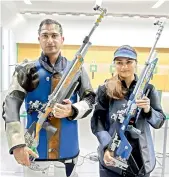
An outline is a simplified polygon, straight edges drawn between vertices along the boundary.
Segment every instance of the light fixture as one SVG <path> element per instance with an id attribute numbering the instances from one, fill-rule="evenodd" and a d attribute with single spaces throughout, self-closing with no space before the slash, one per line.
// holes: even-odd
<path id="1" fill-rule="evenodd" d="M 87 15 L 81 13 L 81 14 L 78 15 L 81 16 L 82 16 L 82 17 Z"/>
<path id="2" fill-rule="evenodd" d="M 26 12 L 25 15 L 31 15 L 31 13 L 30 12 Z"/>
<path id="3" fill-rule="evenodd" d="M 159 0 L 151 7 L 153 8 L 157 8 L 161 6 L 165 1 L 166 0 Z"/>
<path id="4" fill-rule="evenodd" d="M 24 0 L 25 4 L 29 4 L 28 5 L 32 4 L 30 0 Z"/>
<path id="5" fill-rule="evenodd" d="M 47 14 L 44 13 L 43 12 L 39 13 L 39 15 L 43 16 Z"/>
<path id="6" fill-rule="evenodd" d="M 36 11 L 22 11 L 21 14 L 26 15 L 39 15 L 43 16 L 45 15 L 62 16 L 67 16 L 71 17 L 75 16 L 78 17 L 83 16 L 81 17 L 85 16 L 90 17 L 88 16 L 92 17 L 95 16 L 93 17 L 97 17 L 100 15 L 96 13 L 88 13 L 80 12 L 76 13 L 70 12 L 52 12 Z M 163 19 L 161 18 L 165 19 L 163 18 L 169 19 L 169 15 L 164 16 L 160 15 L 146 14 L 148 15 L 134 14 L 118 14 L 108 13 L 105 17 L 111 18 L 115 17 L 116 18 L 120 17 L 121 18 L 128 18 L 132 19 L 130 18 L 141 19 Z"/>
<path id="7" fill-rule="evenodd" d="M 155 20 L 155 16 L 149 16 L 148 18 L 152 20 Z"/>
<path id="8" fill-rule="evenodd" d="M 52 13 L 52 15 L 56 16 L 60 15 L 57 13 Z"/>
<path id="9" fill-rule="evenodd" d="M 141 17 L 138 15 L 132 16 L 136 19 L 139 19 Z"/>
<path id="10" fill-rule="evenodd" d="M 129 17 L 128 15 L 123 15 L 125 16 L 121 16 L 126 19 L 126 18 L 130 18 Z"/>
<path id="11" fill-rule="evenodd" d="M 69 13 L 67 14 L 65 15 L 67 16 L 71 16 L 73 15 Z"/>
<path id="12" fill-rule="evenodd" d="M 165 17 L 160 17 L 160 19 L 165 21 L 167 18 Z"/>

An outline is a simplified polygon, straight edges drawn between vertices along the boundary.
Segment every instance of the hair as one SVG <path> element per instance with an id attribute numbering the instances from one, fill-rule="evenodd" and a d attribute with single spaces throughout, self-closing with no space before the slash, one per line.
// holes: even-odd
<path id="1" fill-rule="evenodd" d="M 62 36 L 63 34 L 63 32 L 62 25 L 58 22 L 54 20 L 50 19 L 46 19 L 42 21 L 39 26 L 38 33 L 40 36 L 41 29 L 43 25 L 57 24 L 55 25 L 59 26 L 59 31 Z"/>
<path id="2" fill-rule="evenodd" d="M 126 93 L 126 88 L 124 88 L 119 78 L 118 79 L 118 75 L 114 76 L 111 77 L 113 78 L 111 78 L 107 80 L 106 80 L 105 84 L 106 88 L 106 92 L 109 97 L 115 99 L 123 99 Z"/>
<path id="3" fill-rule="evenodd" d="M 107 95 L 111 98 L 116 99 L 123 99 L 124 97 L 127 92 L 126 88 L 122 85 L 121 81 L 117 73 L 112 73 L 112 78 L 108 79 L 105 83 Z M 137 56 L 137 54 L 135 50 L 135 49 L 128 45 L 124 45 L 120 47 L 114 52 L 114 54 L 121 49 L 125 49 L 124 48 L 129 50 L 136 54 Z M 136 63 L 138 62 L 135 59 Z"/>

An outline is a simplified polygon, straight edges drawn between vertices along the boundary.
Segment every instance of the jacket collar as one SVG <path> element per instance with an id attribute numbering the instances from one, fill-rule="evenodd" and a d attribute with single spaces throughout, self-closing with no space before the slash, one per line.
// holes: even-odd
<path id="1" fill-rule="evenodd" d="M 61 56 L 61 52 L 59 55 L 56 61 L 54 66 L 50 63 L 49 58 L 48 56 L 44 55 L 44 53 L 42 52 L 40 57 L 39 60 L 40 64 L 48 71 L 54 74 L 57 73 L 61 73 L 59 72 L 63 71 L 67 64 L 67 59 L 65 57 Z"/>
<path id="2" fill-rule="evenodd" d="M 138 81 L 138 77 L 135 73 L 134 75 L 134 79 L 131 83 L 129 87 L 130 88 L 134 86 L 137 82 Z M 118 75 L 118 77 L 124 87 L 127 88 L 126 82 L 125 81 L 120 79 Z"/>

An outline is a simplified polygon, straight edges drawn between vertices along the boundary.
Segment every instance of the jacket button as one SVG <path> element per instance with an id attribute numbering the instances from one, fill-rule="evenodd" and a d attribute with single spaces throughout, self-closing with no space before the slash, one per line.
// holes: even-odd
<path id="1" fill-rule="evenodd" d="M 49 81 L 51 79 L 48 77 L 46 77 L 46 81 Z"/>
<path id="2" fill-rule="evenodd" d="M 49 153 L 53 151 L 52 150 L 51 148 L 49 149 L 48 150 Z"/>

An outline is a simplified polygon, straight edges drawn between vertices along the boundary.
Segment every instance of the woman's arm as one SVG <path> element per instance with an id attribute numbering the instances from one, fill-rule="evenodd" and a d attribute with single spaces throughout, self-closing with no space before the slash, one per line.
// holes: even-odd
<path id="1" fill-rule="evenodd" d="M 93 133 L 97 138 L 100 144 L 103 148 L 107 147 L 111 139 L 111 137 L 105 126 L 109 108 L 109 99 L 106 93 L 106 88 L 104 84 L 103 86 L 99 86 L 96 96 L 96 102 L 95 109 L 93 115 L 91 119 L 91 128 Z"/>
<path id="2" fill-rule="evenodd" d="M 150 93 L 148 97 L 149 97 L 150 101 L 150 111 L 147 113 L 143 113 L 144 118 L 145 117 L 152 127 L 157 128 L 155 129 L 161 128 L 164 123 L 164 122 L 166 118 L 165 114 L 163 112 L 160 101 L 158 94 L 158 93 L 154 87 L 153 85 L 153 88 L 152 88 Z"/>

